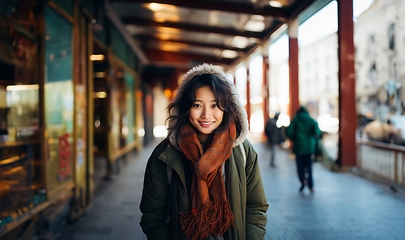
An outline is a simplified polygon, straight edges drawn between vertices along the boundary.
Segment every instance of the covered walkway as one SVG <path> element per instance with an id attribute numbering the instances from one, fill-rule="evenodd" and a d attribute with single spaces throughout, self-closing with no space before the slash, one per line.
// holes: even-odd
<path id="1" fill-rule="evenodd" d="M 298 190 L 300 185 L 295 172 L 295 162 L 287 152 L 281 149 L 277 153 L 276 168 L 269 168 L 269 151 L 264 143 L 254 138 L 250 138 L 259 155 L 263 180 L 267 198 L 269 204 L 266 240 L 298 240 L 305 239 L 310 240 L 341 239 L 347 240 L 376 239 L 387 240 L 402 239 L 405 235 L 405 199 L 398 193 L 393 193 L 388 186 L 362 178 L 349 172 L 331 172 L 319 163 L 314 164 L 314 191 L 312 195 L 307 188 L 300 194 Z M 157 142 L 153 142 L 139 152 L 131 154 L 125 161 L 120 163 L 122 170 L 109 181 L 104 181 L 100 184 L 95 192 L 93 203 L 86 214 L 75 223 L 64 226 L 59 233 L 55 235 L 54 240 L 139 240 L 146 239 L 139 226 L 140 216 L 139 206 L 142 189 L 143 174 L 147 159 Z"/>

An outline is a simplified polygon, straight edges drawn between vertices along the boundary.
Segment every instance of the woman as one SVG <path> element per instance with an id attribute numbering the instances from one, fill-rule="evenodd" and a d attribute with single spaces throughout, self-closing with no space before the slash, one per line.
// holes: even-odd
<path id="1" fill-rule="evenodd" d="M 210 64 L 203 64 L 190 70 L 184 77 L 174 101 L 168 106 L 169 116 L 167 120 L 168 124 L 168 137 L 157 146 L 149 158 L 145 173 L 143 193 L 140 206 L 142 216 L 140 224 L 148 239 L 256 239 L 264 239 L 267 218 L 266 212 L 268 207 L 263 189 L 259 168 L 257 154 L 250 143 L 246 138 L 248 132 L 246 113 L 236 94 L 235 88 L 228 82 L 224 73 Z"/>

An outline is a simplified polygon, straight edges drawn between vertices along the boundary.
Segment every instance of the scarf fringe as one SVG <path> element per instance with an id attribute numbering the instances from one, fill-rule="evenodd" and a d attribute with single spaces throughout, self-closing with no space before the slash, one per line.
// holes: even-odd
<path id="1" fill-rule="evenodd" d="M 180 220 L 182 228 L 185 233 L 186 237 L 191 240 L 194 240 L 206 238 L 210 235 L 218 236 L 222 236 L 230 227 L 234 227 L 234 216 L 228 201 L 223 199 L 221 202 L 215 203 L 209 201 L 203 205 L 195 209 L 190 212 L 186 212 L 180 213 Z"/>

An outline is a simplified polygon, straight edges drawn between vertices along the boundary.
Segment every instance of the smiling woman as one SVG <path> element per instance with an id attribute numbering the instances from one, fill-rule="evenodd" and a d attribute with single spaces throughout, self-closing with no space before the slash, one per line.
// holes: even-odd
<path id="1" fill-rule="evenodd" d="M 140 224 L 148 239 L 232 239 L 244 239 L 248 236 L 253 239 L 263 239 L 265 234 L 267 204 L 264 193 L 261 179 L 257 154 L 250 143 L 246 138 L 248 130 L 246 112 L 237 95 L 234 85 L 228 81 L 225 74 L 217 68 L 208 64 L 203 64 L 192 69 L 186 74 L 178 89 L 175 99 L 168 107 L 169 116 L 167 120 L 168 126 L 168 137 L 157 146 L 148 161 L 145 174 L 143 193 L 140 208 L 143 215 Z M 240 150 L 244 149 L 245 154 Z"/>

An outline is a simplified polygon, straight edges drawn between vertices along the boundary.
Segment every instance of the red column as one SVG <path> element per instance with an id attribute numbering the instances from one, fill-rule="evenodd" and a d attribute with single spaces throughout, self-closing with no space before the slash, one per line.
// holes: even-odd
<path id="1" fill-rule="evenodd" d="M 288 30 L 289 36 L 289 102 L 289 114 L 291 119 L 295 115 L 296 111 L 299 107 L 299 74 L 298 69 L 299 71 L 298 64 L 298 41 L 297 37 L 298 33 L 298 19 L 294 19 L 289 22 Z"/>
<path id="2" fill-rule="evenodd" d="M 355 166 L 357 153 L 356 146 L 355 132 L 356 128 L 356 111 L 355 88 L 354 56 L 353 23 L 353 0 L 338 0 L 338 38 L 339 76 L 339 140 L 338 161 L 341 165 L 343 167 Z"/>
<path id="3" fill-rule="evenodd" d="M 263 99 L 263 112 L 264 124 L 266 123 L 269 117 L 269 73 L 269 61 L 268 54 L 263 54 L 262 69 L 262 79 Z"/>
<path id="4" fill-rule="evenodd" d="M 246 102 L 246 108 L 248 123 L 249 129 L 250 131 L 250 121 L 251 115 L 250 98 L 250 78 L 249 65 L 247 62 L 246 67 Z"/>

